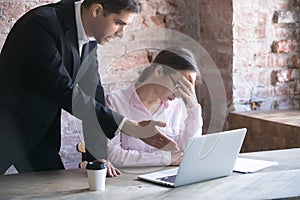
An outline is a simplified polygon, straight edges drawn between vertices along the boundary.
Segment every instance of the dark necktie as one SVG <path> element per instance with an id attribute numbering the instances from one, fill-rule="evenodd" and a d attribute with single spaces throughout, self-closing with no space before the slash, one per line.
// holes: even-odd
<path id="1" fill-rule="evenodd" d="M 96 46 L 97 45 L 96 41 L 91 41 L 89 42 L 84 44 L 82 48 L 81 59 L 81 64 L 84 60 L 88 55 Z"/>
<path id="2" fill-rule="evenodd" d="M 95 48 L 97 44 L 96 41 L 91 41 L 83 45 L 82 49 L 81 58 L 81 63 L 83 63 L 85 58 L 86 58 L 91 51 Z M 97 91 L 94 98 L 100 103 L 104 106 L 105 106 L 104 96 L 104 92 L 100 82 L 100 80 L 99 79 L 99 84 L 97 86 Z M 86 149 L 86 153 L 83 155 L 82 160 L 93 161 L 98 159 L 92 155 L 88 150 L 89 149 Z"/>
<path id="3" fill-rule="evenodd" d="M 77 81 L 81 79 L 83 75 L 86 71 L 88 66 L 86 61 L 86 64 L 83 64 L 84 60 L 88 57 L 89 53 L 95 48 L 97 44 L 96 41 L 91 41 L 87 43 L 86 43 L 83 45 L 81 54 L 80 59 L 80 66 L 74 65 L 73 72 L 73 79 L 75 79 L 75 76 Z M 79 75 L 77 74 L 80 67 L 81 69 L 81 71 Z M 93 59 L 93 56 L 90 58 Z"/>

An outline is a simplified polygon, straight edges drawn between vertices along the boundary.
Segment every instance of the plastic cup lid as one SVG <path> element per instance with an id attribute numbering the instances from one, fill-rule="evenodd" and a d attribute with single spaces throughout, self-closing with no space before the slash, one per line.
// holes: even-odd
<path id="1" fill-rule="evenodd" d="M 106 164 L 102 162 L 98 161 L 94 161 L 92 162 L 88 162 L 86 168 L 86 169 L 93 170 L 99 170 L 104 169 L 106 168 Z"/>

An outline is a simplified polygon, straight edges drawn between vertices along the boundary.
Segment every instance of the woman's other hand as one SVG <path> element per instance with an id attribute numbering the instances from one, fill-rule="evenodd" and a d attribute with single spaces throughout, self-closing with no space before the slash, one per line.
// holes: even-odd
<path id="1" fill-rule="evenodd" d="M 180 165 L 182 159 L 183 153 L 180 151 L 176 151 L 178 152 L 171 152 L 171 165 L 176 166 Z"/>

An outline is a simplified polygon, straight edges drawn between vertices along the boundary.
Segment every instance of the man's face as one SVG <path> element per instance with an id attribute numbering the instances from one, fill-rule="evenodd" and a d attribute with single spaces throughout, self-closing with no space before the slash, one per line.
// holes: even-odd
<path id="1" fill-rule="evenodd" d="M 91 21 L 89 28 L 90 35 L 94 37 L 98 43 L 102 44 L 116 37 L 122 37 L 125 27 L 132 22 L 135 15 L 135 13 L 132 13 L 127 11 L 123 11 L 119 14 L 114 13 L 110 13 L 105 16 L 104 17 L 103 12 L 99 13 L 94 13 L 94 16 Z"/>

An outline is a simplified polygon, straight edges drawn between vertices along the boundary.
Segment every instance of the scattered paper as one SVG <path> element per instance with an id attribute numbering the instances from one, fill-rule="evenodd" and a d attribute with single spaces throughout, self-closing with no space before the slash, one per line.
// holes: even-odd
<path id="1" fill-rule="evenodd" d="M 246 173 L 252 173 L 260 170 L 271 166 L 279 164 L 277 162 L 269 161 L 259 160 L 255 159 L 241 158 L 238 157 L 235 164 L 233 171 L 237 172 Z"/>

